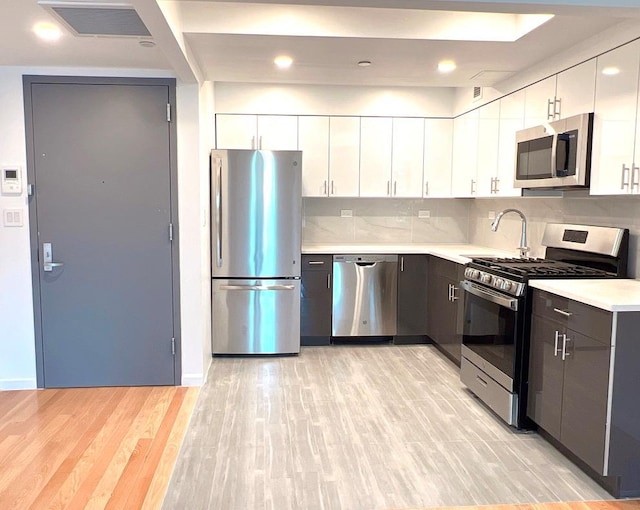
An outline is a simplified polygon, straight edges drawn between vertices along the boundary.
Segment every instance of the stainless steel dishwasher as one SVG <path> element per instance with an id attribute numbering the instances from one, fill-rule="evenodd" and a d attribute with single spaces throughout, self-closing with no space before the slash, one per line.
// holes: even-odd
<path id="1" fill-rule="evenodd" d="M 333 255 L 333 295 L 332 318 L 332 336 L 366 337 L 377 336 L 392 336 L 396 334 L 397 300 L 397 255 Z"/>

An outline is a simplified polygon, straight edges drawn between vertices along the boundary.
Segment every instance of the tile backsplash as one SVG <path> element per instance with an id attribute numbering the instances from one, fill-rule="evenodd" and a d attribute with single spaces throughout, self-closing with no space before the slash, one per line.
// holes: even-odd
<path id="1" fill-rule="evenodd" d="M 303 198 L 303 244 L 326 243 L 467 243 L 471 200 L 461 199 L 403 199 L 381 198 Z M 342 217 L 342 211 L 350 211 L 352 216 Z"/>
<path id="2" fill-rule="evenodd" d="M 507 208 L 515 208 L 521 210 L 527 218 L 528 244 L 531 248 L 530 256 L 540 257 L 544 256 L 544 249 L 541 245 L 545 224 L 551 222 L 569 223 L 628 228 L 630 232 L 629 263 L 628 277 L 639 278 L 640 256 L 638 249 L 638 239 L 640 235 L 640 197 L 619 196 L 615 197 L 568 197 L 560 198 L 527 197 L 508 199 L 475 199 L 470 208 L 469 235 L 468 242 L 515 252 L 520 240 L 521 221 L 518 215 L 511 213 L 504 216 L 500 223 L 498 231 L 494 233 L 490 229 L 491 222 L 490 213 L 496 214 Z"/>

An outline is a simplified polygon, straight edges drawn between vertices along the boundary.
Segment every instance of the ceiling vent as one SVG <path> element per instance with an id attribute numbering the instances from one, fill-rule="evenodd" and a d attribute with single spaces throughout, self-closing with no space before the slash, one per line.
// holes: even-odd
<path id="1" fill-rule="evenodd" d="M 150 33 L 132 6 L 125 4 L 78 2 L 58 2 L 40 1 L 39 4 L 50 11 L 55 17 L 63 23 L 76 35 L 81 36 L 104 37 L 151 37 Z"/>
<path id="2" fill-rule="evenodd" d="M 473 88 L 473 97 L 472 99 L 474 102 L 479 100 L 482 99 L 482 87 L 476 86 L 474 87 Z"/>

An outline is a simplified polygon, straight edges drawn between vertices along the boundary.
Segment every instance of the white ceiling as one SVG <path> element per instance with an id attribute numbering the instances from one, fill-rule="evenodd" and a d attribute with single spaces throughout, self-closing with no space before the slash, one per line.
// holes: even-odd
<path id="1" fill-rule="evenodd" d="M 30 28 L 38 21 L 55 21 L 49 12 L 33 0 L 2 0 L 0 8 L 0 65 L 155 69 L 171 71 L 183 79 L 203 78 L 215 81 L 460 87 L 491 84 L 542 61 L 630 18 L 640 23 L 640 0 L 566 0 L 551 3 L 532 0 L 527 4 L 511 0 L 477 1 L 445 0 L 264 0 L 225 2 L 210 0 L 101 0 L 112 3 L 125 2 L 134 6 L 149 29 L 157 46 L 143 49 L 135 38 L 77 37 L 65 30 L 61 39 L 55 43 L 45 43 L 36 39 Z M 501 38 L 515 38 L 524 21 L 520 14 L 556 14 L 553 18 L 514 41 L 487 41 L 487 35 L 502 34 Z M 282 52 L 294 57 L 294 65 L 287 71 L 276 70 L 272 63 L 274 57 Z M 456 60 L 459 69 L 448 75 L 437 74 L 436 63 L 443 58 Z M 465 12 L 504 13 L 500 18 L 488 17 L 471 21 Z M 359 60 L 370 60 L 374 64 L 364 69 L 356 65 Z M 469 40 L 451 40 L 460 36 Z"/>

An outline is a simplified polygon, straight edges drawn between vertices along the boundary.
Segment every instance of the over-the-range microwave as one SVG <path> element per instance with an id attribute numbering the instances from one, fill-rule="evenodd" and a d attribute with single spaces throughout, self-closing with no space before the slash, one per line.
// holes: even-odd
<path id="1" fill-rule="evenodd" d="M 589 186 L 593 124 L 593 113 L 587 113 L 521 130 L 516 133 L 516 158 L 514 186 L 520 188 L 553 188 L 562 189 Z"/>

